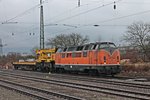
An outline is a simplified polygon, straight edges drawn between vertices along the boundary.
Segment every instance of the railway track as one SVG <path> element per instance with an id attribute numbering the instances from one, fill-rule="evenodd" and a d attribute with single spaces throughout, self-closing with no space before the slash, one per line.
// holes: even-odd
<path id="1" fill-rule="evenodd" d="M 64 75 L 51 75 L 57 78 L 61 78 L 60 79 L 68 77 L 67 78 L 67 79 L 76 80 L 78 80 L 88 82 L 102 83 L 106 84 L 110 84 L 122 86 L 134 87 L 137 88 L 150 89 L 150 85 L 146 84 L 142 84 L 130 82 L 124 81 L 120 80 L 122 81 L 114 80 L 110 80 L 102 78 L 98 79 L 99 78 L 94 79 L 96 78 L 83 77 L 77 76 L 79 77 L 74 76 Z"/>
<path id="2" fill-rule="evenodd" d="M 64 94 L 51 91 L 50 91 L 43 89 L 31 86 L 29 86 L 21 84 L 14 82 L 13 82 L 6 80 L 0 79 L 0 86 L 8 89 L 13 90 L 22 94 L 30 96 L 41 100 L 56 100 L 60 99 L 65 100 L 85 100 L 82 98 L 77 97 Z"/>
<path id="3" fill-rule="evenodd" d="M 37 77 L 33 77 L 24 75 L 13 74 L 7 73 L 1 73 L 1 75 L 7 76 L 11 76 L 17 78 L 26 79 L 39 82 L 43 82 L 44 83 L 57 85 L 64 86 L 72 88 L 80 89 L 90 91 L 102 93 L 108 94 L 115 95 L 119 96 L 124 97 L 143 100 L 150 100 L 150 95 L 149 93 L 145 93 L 140 91 L 135 91 L 127 90 L 116 88 L 101 86 L 90 85 L 78 83 L 67 82 L 58 80 L 50 79 L 45 79 Z M 144 89 L 149 86 L 143 86 L 143 87 L 139 84 L 135 86 L 137 87 L 135 88 L 144 88 Z M 116 81 L 115 85 L 118 85 Z"/>
<path id="4" fill-rule="evenodd" d="M 84 76 L 86 77 L 81 76 L 83 77 L 79 76 L 70 75 L 58 74 L 51 74 L 50 76 L 61 79 L 67 79 L 79 81 L 91 82 L 98 83 L 110 84 L 122 86 L 134 87 L 137 88 L 150 89 L 150 85 L 146 84 L 142 84 L 130 82 L 122 81 L 122 79 L 118 81 L 119 80 L 110 80 L 103 78 L 98 78 L 88 77 Z M 40 75 L 42 75 L 41 72 Z M 47 79 L 46 79 L 44 80 L 49 80 Z M 9 72 L 8 74 L 10 74 Z M 126 78 L 127 80 L 127 77 Z"/>

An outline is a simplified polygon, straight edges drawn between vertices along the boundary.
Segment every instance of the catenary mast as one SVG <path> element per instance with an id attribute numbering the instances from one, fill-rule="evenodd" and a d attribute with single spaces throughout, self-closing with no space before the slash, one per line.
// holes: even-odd
<path id="1" fill-rule="evenodd" d="M 40 0 L 40 49 L 44 49 L 44 22 L 43 9 L 42 0 Z"/>

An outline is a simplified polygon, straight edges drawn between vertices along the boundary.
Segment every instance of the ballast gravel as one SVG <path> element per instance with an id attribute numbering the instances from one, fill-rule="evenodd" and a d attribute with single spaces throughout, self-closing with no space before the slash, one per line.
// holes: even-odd
<path id="1" fill-rule="evenodd" d="M 37 99 L 24 95 L 19 93 L 12 90 L 7 89 L 2 87 L 0 87 L 0 100 L 37 100 Z"/>

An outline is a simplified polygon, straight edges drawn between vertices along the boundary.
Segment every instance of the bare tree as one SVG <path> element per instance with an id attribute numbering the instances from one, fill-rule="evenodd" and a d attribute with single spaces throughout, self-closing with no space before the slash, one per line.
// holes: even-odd
<path id="1" fill-rule="evenodd" d="M 88 36 L 83 37 L 82 35 L 75 33 L 71 33 L 73 34 L 61 34 L 56 36 L 56 37 L 48 39 L 47 45 L 51 46 L 52 47 L 62 47 L 71 46 L 84 44 L 88 42 L 89 40 Z"/>
<path id="2" fill-rule="evenodd" d="M 128 26 L 126 34 L 123 36 L 123 39 L 127 42 L 132 46 L 137 47 L 146 55 L 149 60 L 150 60 L 150 23 L 137 22 L 135 23 L 131 24 L 133 25 Z"/>

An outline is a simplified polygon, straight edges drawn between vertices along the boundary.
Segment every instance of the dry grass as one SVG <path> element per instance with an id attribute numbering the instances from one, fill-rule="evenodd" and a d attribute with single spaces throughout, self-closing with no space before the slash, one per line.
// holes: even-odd
<path id="1" fill-rule="evenodd" d="M 150 71 L 150 63 L 137 63 L 135 64 L 124 64 L 122 65 L 123 69 L 123 71 L 128 72 L 132 71 L 135 72 L 146 72 Z"/>
<path id="2" fill-rule="evenodd" d="M 122 64 L 123 71 L 121 71 L 123 72 L 119 74 L 122 76 L 126 76 L 139 77 L 143 77 L 144 76 L 145 77 L 150 76 L 150 63 L 137 63 L 133 64 Z"/>

